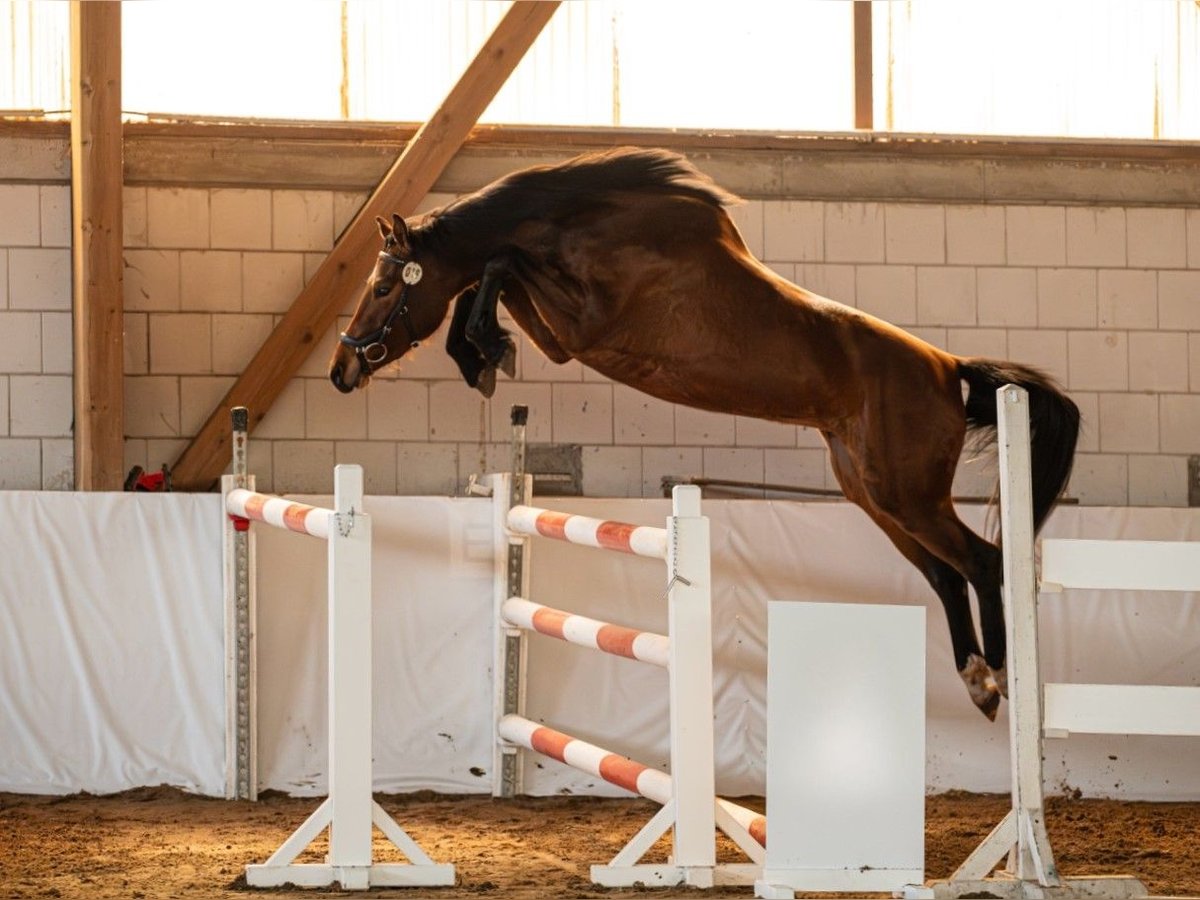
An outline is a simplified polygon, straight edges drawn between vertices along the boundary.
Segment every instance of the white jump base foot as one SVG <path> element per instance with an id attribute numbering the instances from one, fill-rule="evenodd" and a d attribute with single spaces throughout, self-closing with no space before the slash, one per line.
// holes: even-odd
<path id="1" fill-rule="evenodd" d="M 767 867 L 754 882 L 755 897 L 765 900 L 793 900 L 797 892 L 878 893 L 890 893 L 907 879 L 915 881 L 923 879 L 923 870 L 917 869 L 803 869 L 789 867 L 775 872 Z"/>
<path id="2" fill-rule="evenodd" d="M 751 886 L 762 869 L 754 863 L 732 863 L 713 866 L 677 866 L 669 864 L 639 864 L 626 866 L 602 865 L 593 865 L 590 871 L 592 882 L 603 887 L 661 887 L 684 886 L 705 889 L 717 886 Z"/>
<path id="3" fill-rule="evenodd" d="M 450 886 L 455 884 L 455 870 L 452 864 L 417 865 L 405 864 L 375 864 L 367 866 L 335 866 L 327 864 L 293 864 L 282 866 L 257 864 L 245 866 L 247 885 L 260 888 L 274 888 L 289 885 L 305 888 L 327 887 L 337 883 L 344 890 L 365 890 L 373 888 Z"/>
<path id="4" fill-rule="evenodd" d="M 904 891 L 905 900 L 958 900 L 971 897 L 987 897 L 1002 900 L 1115 900 L 1136 900 L 1150 896 L 1145 886 L 1138 878 L 1123 875 L 1062 878 L 1058 886 L 1045 886 L 1036 882 L 998 873 L 996 877 L 974 880 L 935 881 L 926 886 L 914 886 Z"/>

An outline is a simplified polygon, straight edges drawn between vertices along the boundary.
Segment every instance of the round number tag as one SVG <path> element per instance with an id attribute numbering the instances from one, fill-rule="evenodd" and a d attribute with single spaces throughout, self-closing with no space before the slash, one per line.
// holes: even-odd
<path id="1" fill-rule="evenodd" d="M 423 273 L 422 267 L 416 262 L 410 261 L 405 264 L 401 275 L 403 282 L 409 285 L 414 285 L 421 280 Z"/>

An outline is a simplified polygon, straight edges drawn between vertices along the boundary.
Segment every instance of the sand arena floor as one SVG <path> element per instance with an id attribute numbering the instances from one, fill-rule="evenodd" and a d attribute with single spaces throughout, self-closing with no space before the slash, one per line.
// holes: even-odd
<path id="1" fill-rule="evenodd" d="M 241 874 L 246 863 L 263 861 L 316 806 L 317 800 L 269 795 L 256 804 L 200 798 L 167 788 L 152 788 L 103 797 L 80 795 L 58 797 L 0 794 L 0 898 L 121 898 L 125 900 L 191 900 L 250 897 Z M 434 889 L 396 889 L 353 894 L 285 889 L 266 892 L 269 897 L 358 896 L 461 898 L 559 898 L 701 896 L 700 892 L 674 889 L 610 890 L 593 887 L 588 878 L 589 865 L 609 860 L 656 809 L 647 801 L 565 797 L 503 801 L 482 797 L 409 795 L 377 798 L 436 861 L 456 864 L 458 885 Z M 1048 829 L 1063 874 L 1135 874 L 1158 895 L 1200 895 L 1200 803 L 1156 804 L 1058 798 L 1049 801 Z M 927 799 L 926 877 L 946 877 L 999 820 L 1009 805 L 1006 796 L 955 793 Z M 703 896 L 748 898 L 754 894 L 750 888 L 727 888 Z M 320 839 L 301 860 L 319 862 L 323 854 Z M 400 860 L 400 856 L 380 841 L 381 857 Z M 739 857 L 729 844 L 721 850 L 731 862 Z M 665 861 L 665 840 L 651 851 Z M 762 809 L 752 797 L 741 802 Z"/>

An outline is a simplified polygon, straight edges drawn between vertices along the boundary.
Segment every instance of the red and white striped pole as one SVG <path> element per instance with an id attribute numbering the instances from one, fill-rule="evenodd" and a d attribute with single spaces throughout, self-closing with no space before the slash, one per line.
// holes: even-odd
<path id="1" fill-rule="evenodd" d="M 226 511 L 236 519 L 258 521 L 295 532 L 305 534 L 325 540 L 329 539 L 331 517 L 335 514 L 332 510 L 311 506 L 240 488 L 235 488 L 226 494 Z"/>
<path id="2" fill-rule="evenodd" d="M 667 668 L 669 661 L 669 639 L 663 635 L 608 623 L 556 609 L 521 598 L 511 597 L 502 605 L 501 614 L 505 622 L 521 628 L 589 648 Z"/>
<path id="3" fill-rule="evenodd" d="M 665 559 L 667 554 L 667 529 L 609 521 L 522 505 L 512 507 L 508 513 L 507 523 L 510 530 L 519 534 L 538 535 L 579 545 L 618 551 L 651 558 Z"/>

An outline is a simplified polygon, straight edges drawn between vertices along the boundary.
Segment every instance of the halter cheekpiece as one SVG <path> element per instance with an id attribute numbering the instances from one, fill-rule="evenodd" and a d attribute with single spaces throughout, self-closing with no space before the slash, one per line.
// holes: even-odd
<path id="1" fill-rule="evenodd" d="M 379 254 L 380 257 L 402 267 L 401 274 L 402 287 L 398 299 L 380 328 L 360 338 L 354 338 L 343 331 L 339 336 L 340 343 L 352 348 L 369 374 L 387 359 L 388 350 L 384 342 L 393 329 L 393 324 L 398 318 L 407 333 L 411 347 L 416 348 L 419 343 L 411 320 L 407 297 L 409 287 L 419 282 L 424 274 L 419 263 L 399 257 L 383 249 Z"/>

